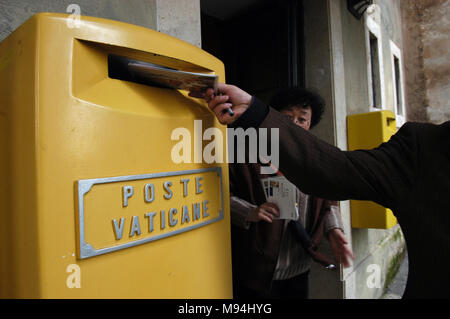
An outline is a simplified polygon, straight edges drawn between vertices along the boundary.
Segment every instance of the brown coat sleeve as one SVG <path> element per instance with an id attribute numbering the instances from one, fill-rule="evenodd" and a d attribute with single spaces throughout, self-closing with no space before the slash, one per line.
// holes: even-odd
<path id="1" fill-rule="evenodd" d="M 333 200 L 345 200 L 350 199 L 371 200 L 394 210 L 407 194 L 413 182 L 417 161 L 415 156 L 416 144 L 413 130 L 409 124 L 405 124 L 391 139 L 388 143 L 383 143 L 380 147 L 370 150 L 343 151 L 319 139 L 307 131 L 290 122 L 286 116 L 270 108 L 267 114 L 258 127 L 263 128 L 279 128 L 280 171 L 303 192 L 320 197 Z M 264 107 L 255 98 L 251 107 Z M 246 118 L 240 118 L 240 126 L 245 127 Z"/>

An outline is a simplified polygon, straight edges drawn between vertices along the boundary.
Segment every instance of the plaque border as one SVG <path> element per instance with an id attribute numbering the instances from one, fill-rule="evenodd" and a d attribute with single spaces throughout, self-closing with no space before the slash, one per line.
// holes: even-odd
<path id="1" fill-rule="evenodd" d="M 213 167 L 211 168 L 203 168 L 199 169 L 157 173 L 114 177 L 77 180 L 78 198 L 78 243 L 79 247 L 78 252 L 78 259 L 83 259 L 100 255 L 132 247 L 175 235 L 199 228 L 221 220 L 224 218 L 223 197 L 223 192 L 222 167 Z M 217 217 L 183 228 L 170 232 L 154 236 L 148 237 L 118 245 L 96 249 L 90 244 L 85 241 L 85 223 L 84 196 L 91 190 L 94 185 L 99 184 L 149 179 L 155 178 L 176 176 L 201 173 L 206 173 L 208 172 L 216 172 L 219 177 L 220 183 L 220 193 L 221 207 Z"/>

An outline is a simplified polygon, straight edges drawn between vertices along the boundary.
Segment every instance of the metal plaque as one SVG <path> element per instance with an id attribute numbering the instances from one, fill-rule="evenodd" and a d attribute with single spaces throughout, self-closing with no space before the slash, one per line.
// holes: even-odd
<path id="1" fill-rule="evenodd" d="M 223 195 L 222 172 L 220 167 L 140 175 L 78 180 L 78 258 L 83 259 L 147 243 L 202 227 L 223 219 Z"/>

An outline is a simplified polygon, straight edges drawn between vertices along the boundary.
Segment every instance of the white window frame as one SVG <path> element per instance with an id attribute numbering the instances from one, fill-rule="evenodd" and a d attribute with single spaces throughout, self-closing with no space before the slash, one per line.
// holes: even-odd
<path id="1" fill-rule="evenodd" d="M 392 66 L 392 75 L 394 94 L 394 108 L 396 116 L 396 123 L 397 127 L 401 127 L 406 121 L 406 115 L 405 98 L 404 89 L 405 85 L 403 71 L 403 64 L 401 51 L 397 45 L 390 39 L 391 62 Z M 395 67 L 395 62 L 394 57 L 398 59 L 399 65 L 399 80 L 401 84 L 399 90 L 397 90 L 396 72 Z M 401 104 L 400 106 L 402 115 L 398 113 L 397 105 L 398 105 L 397 98 L 398 100 L 397 91 L 401 96 Z"/>
<path id="2" fill-rule="evenodd" d="M 381 29 L 378 23 L 374 22 L 376 21 L 367 14 L 365 16 L 365 29 L 366 51 L 367 64 L 368 80 L 368 91 L 369 103 L 370 111 L 377 111 L 386 109 L 385 85 L 383 57 L 382 42 Z M 378 48 L 378 59 L 380 79 L 381 109 L 374 107 L 373 103 L 372 80 L 372 71 L 370 45 L 370 33 L 377 38 Z"/>

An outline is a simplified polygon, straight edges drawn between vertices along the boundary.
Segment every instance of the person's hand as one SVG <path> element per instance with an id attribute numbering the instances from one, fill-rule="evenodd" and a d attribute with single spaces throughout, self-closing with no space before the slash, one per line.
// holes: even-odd
<path id="1" fill-rule="evenodd" d="M 336 260 L 340 263 L 346 268 L 351 266 L 351 262 L 354 258 L 353 252 L 351 250 L 348 245 L 348 242 L 343 233 L 340 229 L 336 228 L 337 229 L 332 229 L 329 233 L 329 239 L 332 250 Z"/>
<path id="2" fill-rule="evenodd" d="M 267 202 L 257 207 L 251 212 L 247 218 L 247 221 L 253 222 L 257 222 L 263 220 L 267 222 L 272 223 L 273 219 L 280 216 L 279 211 L 277 204 Z"/>
<path id="3" fill-rule="evenodd" d="M 191 91 L 188 96 L 205 99 L 209 107 L 215 114 L 221 124 L 230 124 L 237 120 L 248 108 L 250 105 L 252 100 L 252 96 L 236 86 L 219 83 L 218 86 L 218 92 L 222 95 L 216 95 L 213 89 L 209 88 L 205 92 Z M 231 116 L 227 111 L 230 107 L 233 111 L 235 115 Z"/>

